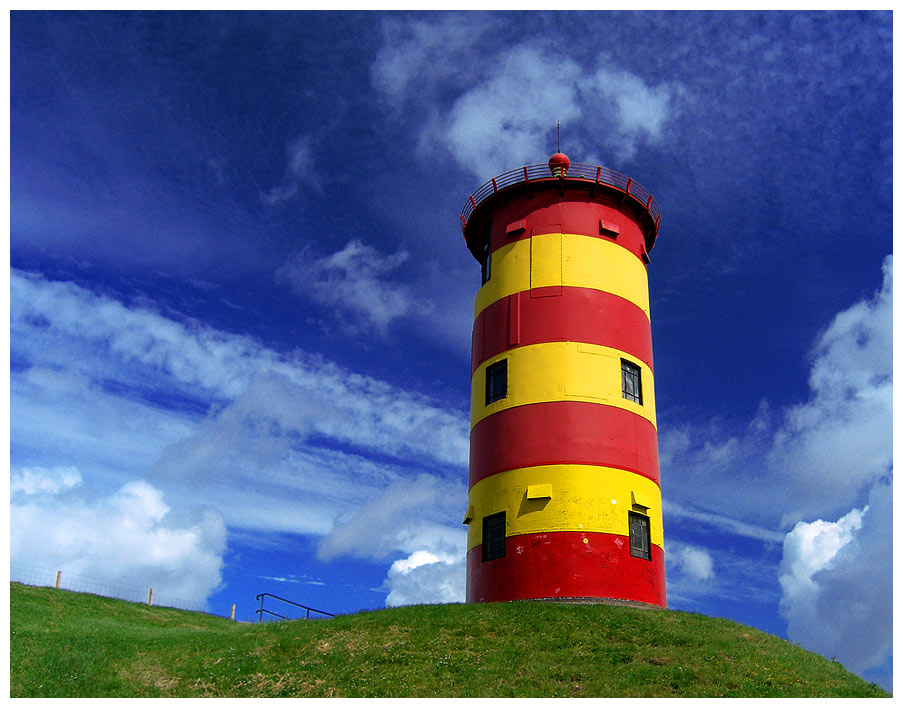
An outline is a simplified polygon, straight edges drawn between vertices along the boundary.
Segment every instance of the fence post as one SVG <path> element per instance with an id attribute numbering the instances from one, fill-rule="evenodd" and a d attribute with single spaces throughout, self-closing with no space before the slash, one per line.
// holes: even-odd
<path id="1" fill-rule="evenodd" d="M 236 605 L 233 603 L 231 606 L 231 611 L 230 618 L 233 622 L 234 621 L 235 615 L 235 611 Z"/>
<path id="2" fill-rule="evenodd" d="M 149 588 L 148 601 L 148 605 L 151 606 L 153 605 L 153 588 Z"/>
<path id="3" fill-rule="evenodd" d="M 55 589 L 59 589 L 60 585 L 61 576 L 61 572 L 59 569 L 56 576 Z"/>

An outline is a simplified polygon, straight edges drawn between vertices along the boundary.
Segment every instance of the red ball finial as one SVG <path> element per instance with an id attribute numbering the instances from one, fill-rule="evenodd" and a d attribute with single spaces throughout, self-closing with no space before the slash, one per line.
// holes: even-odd
<path id="1" fill-rule="evenodd" d="M 549 167 L 552 174 L 557 177 L 562 177 L 566 176 L 570 161 L 568 157 L 564 154 L 559 152 L 551 156 L 549 160 Z"/>

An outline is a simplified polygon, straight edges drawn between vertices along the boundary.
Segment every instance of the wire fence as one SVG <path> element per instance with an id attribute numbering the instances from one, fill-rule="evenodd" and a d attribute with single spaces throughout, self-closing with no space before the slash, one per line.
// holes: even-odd
<path id="1" fill-rule="evenodd" d="M 136 579 L 125 579 L 113 580 L 88 576 L 57 569 L 11 562 L 10 567 L 10 580 L 28 585 L 50 587 L 87 593 L 157 606 L 202 612 L 210 612 L 205 598 L 187 597 L 169 592 L 164 588 L 154 588 L 146 582 Z M 234 604 L 231 611 L 234 620 Z"/>

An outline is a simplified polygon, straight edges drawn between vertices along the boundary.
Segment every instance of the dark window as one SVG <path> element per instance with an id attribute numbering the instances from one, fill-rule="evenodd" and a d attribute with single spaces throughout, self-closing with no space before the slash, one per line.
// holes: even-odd
<path id="1" fill-rule="evenodd" d="M 482 557 L 482 561 L 488 561 L 505 556 L 506 513 L 503 511 L 483 518 Z"/>
<path id="2" fill-rule="evenodd" d="M 507 397 L 507 359 L 503 359 L 490 365 L 486 369 L 486 389 L 485 404 L 487 405 Z"/>
<path id="3" fill-rule="evenodd" d="M 483 232 L 481 270 L 481 284 L 487 283 L 491 276 L 491 224 L 485 228 Z"/>
<path id="4" fill-rule="evenodd" d="M 644 515 L 633 512 L 628 512 L 629 528 L 630 556 L 651 560 L 650 539 L 650 532 L 649 517 Z"/>
<path id="5" fill-rule="evenodd" d="M 622 393 L 623 397 L 642 405 L 641 368 L 628 361 L 621 359 L 622 385 Z"/>

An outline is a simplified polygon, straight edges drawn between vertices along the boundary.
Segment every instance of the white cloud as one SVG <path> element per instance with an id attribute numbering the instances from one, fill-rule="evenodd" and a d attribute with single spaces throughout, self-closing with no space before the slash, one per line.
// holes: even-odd
<path id="1" fill-rule="evenodd" d="M 603 60 L 596 73 L 579 86 L 589 112 L 609 112 L 612 105 L 616 107 L 616 137 L 608 141 L 609 149 L 613 150 L 616 163 L 632 158 L 643 141 L 656 145 L 664 136 L 666 125 L 676 112 L 676 100 L 684 91 L 680 88 L 664 84 L 657 86 L 647 86 L 641 78 L 626 71 L 607 67 L 611 60 Z"/>
<path id="2" fill-rule="evenodd" d="M 408 557 L 395 561 L 390 568 L 384 586 L 389 591 L 386 601 L 386 606 L 395 606 L 417 604 L 434 604 L 464 602 L 465 598 L 465 562 L 462 554 L 438 556 L 427 551 L 417 551 Z"/>
<path id="3" fill-rule="evenodd" d="M 458 98 L 446 119 L 431 129 L 435 131 L 431 138 L 448 149 L 461 165 L 481 177 L 501 172 L 543 160 L 552 150 L 556 121 L 560 120 L 564 125 L 581 117 L 581 107 L 578 100 L 578 81 L 581 74 L 580 67 L 572 61 L 552 57 L 534 48 L 523 46 L 512 49 L 499 59 L 497 73 Z"/>
<path id="4" fill-rule="evenodd" d="M 64 346 L 57 346 L 61 339 L 47 335 L 43 361 L 24 371 L 13 371 L 10 376 L 10 422 L 11 458 L 16 466 L 54 468 L 77 467 L 83 477 L 90 477 L 96 484 L 102 476 L 113 486 L 119 486 L 123 479 L 141 475 L 157 458 L 166 445 L 189 435 L 196 422 L 180 411 L 166 411 L 125 395 L 105 391 L 88 373 L 79 373 L 92 355 L 77 348 L 63 354 Z M 20 353 L 22 342 L 15 334 L 12 349 Z M 105 368 L 98 362 L 98 376 Z"/>
<path id="5" fill-rule="evenodd" d="M 443 13 L 434 20 L 384 18 L 381 27 L 383 40 L 371 70 L 373 86 L 399 111 L 410 98 L 435 91 L 445 83 L 466 85 L 472 75 L 464 69 L 474 60 L 474 50 L 497 23 L 485 15 Z"/>
<path id="6" fill-rule="evenodd" d="M 714 564 L 711 556 L 707 550 L 686 544 L 668 544 L 667 552 L 669 561 L 673 566 L 693 581 L 710 581 L 714 579 Z"/>
<path id="7" fill-rule="evenodd" d="M 780 579 L 783 595 L 780 605 L 781 614 L 788 620 L 788 638 L 829 658 L 835 658 L 856 673 L 881 665 L 892 653 L 892 579 L 893 551 L 890 530 L 892 522 L 892 485 L 879 483 L 872 489 L 867 506 L 862 509 L 853 509 L 835 522 L 820 520 L 797 523 L 785 540 Z"/>
<path id="8" fill-rule="evenodd" d="M 785 508 L 785 519 L 823 513 L 826 504 L 848 505 L 877 479 L 887 474 L 892 464 L 892 256 L 885 258 L 883 287 L 873 300 L 861 302 L 837 315 L 816 343 L 809 382 L 812 394 L 808 402 L 788 410 L 782 429 L 778 431 L 767 461 L 772 470 L 786 469 L 791 495 Z"/>
<path id="9" fill-rule="evenodd" d="M 11 376 L 13 488 L 24 498 L 13 503 L 23 520 L 56 518 L 75 538 L 79 527 L 105 529 L 93 521 L 105 512 L 112 523 L 123 511 L 123 483 L 142 475 L 157 493 L 158 506 L 138 505 L 134 514 L 145 525 L 134 534 L 148 545 L 172 526 L 175 510 L 159 518 L 163 499 L 204 500 L 235 533 L 276 531 L 328 536 L 333 558 L 350 552 L 372 558 L 428 551 L 440 557 L 463 555 L 463 531 L 447 522 L 457 518 L 466 495 L 463 481 L 454 484 L 422 470 L 466 466 L 468 444 L 466 411 L 451 410 L 440 402 L 349 371 L 300 351 L 284 356 L 251 339 L 169 319 L 144 307 L 130 306 L 71 284 L 11 271 L 11 350 L 17 364 Z M 66 557 L 77 569 L 104 577 L 102 560 L 87 558 L 87 540 Z M 169 401 L 193 401 L 188 411 L 172 411 Z M 111 566 L 118 574 L 161 570 Z M 154 501 L 149 494 L 125 496 L 132 503 Z M 380 529 L 360 525 L 365 518 L 380 521 Z M 392 517 L 393 503 L 402 514 Z"/>
<path id="10" fill-rule="evenodd" d="M 170 509 L 159 490 L 142 480 L 131 480 L 110 496 L 93 496 L 73 482 L 79 471 L 66 471 L 63 485 L 58 471 L 49 471 L 44 475 L 36 468 L 14 470 L 13 479 L 28 479 L 28 490 L 19 485 L 12 490 L 10 514 L 10 561 L 15 564 L 56 568 L 67 574 L 97 578 L 109 582 L 139 582 L 178 597 L 203 600 L 220 585 L 223 552 L 226 544 L 226 531 L 221 516 L 209 509 Z"/>
<path id="11" fill-rule="evenodd" d="M 394 320 L 423 309 L 409 289 L 385 277 L 407 260 L 408 254 L 403 251 L 387 256 L 382 255 L 373 248 L 355 239 L 340 250 L 324 257 L 315 257 L 308 251 L 297 251 L 277 273 L 277 280 L 288 282 L 296 292 L 326 306 L 341 308 L 356 315 L 360 321 L 375 327 L 384 334 Z"/>
<path id="12" fill-rule="evenodd" d="M 41 410 L 45 418 L 30 421 L 38 428 L 53 432 L 53 412 L 71 409 L 73 391 L 82 397 L 76 408 L 84 413 L 106 383 L 115 380 L 124 393 L 116 398 L 117 405 L 133 404 L 145 392 L 153 401 L 175 394 L 194 397 L 206 406 L 216 403 L 226 409 L 212 410 L 208 417 L 233 425 L 255 413 L 276 423 L 284 434 L 303 439 L 311 429 L 328 437 L 390 455 L 410 454 L 444 464 L 465 465 L 469 451 L 466 412 L 450 410 L 438 401 L 347 370 L 296 350 L 288 357 L 265 347 L 251 338 L 172 320 L 144 308 L 130 308 L 110 298 L 90 292 L 71 283 L 52 282 L 14 270 L 11 274 L 11 346 L 15 356 L 28 362 L 29 368 L 12 376 L 15 405 L 41 397 L 50 384 L 43 380 L 49 376 L 55 393 Z M 160 431 L 150 428 L 170 445 L 170 428 Z M 160 406 L 144 405 L 144 411 L 161 413 Z M 92 419 L 83 421 L 84 426 L 97 428 Z M 140 431 L 129 431 L 129 436 L 139 437 Z M 183 438 L 190 430 L 179 427 Z M 142 420 L 144 433 L 150 422 Z"/>
<path id="13" fill-rule="evenodd" d="M 343 555 L 380 559 L 397 552 L 406 553 L 406 557 L 393 561 L 383 585 L 388 592 L 386 606 L 431 603 L 460 602 L 464 601 L 466 533 L 462 527 L 448 525 L 449 517 L 456 518 L 466 498 L 465 483 L 451 483 L 429 475 L 421 475 L 415 479 L 400 481 L 388 487 L 350 517 L 339 522 L 319 543 L 318 556 L 324 560 Z"/>
<path id="14" fill-rule="evenodd" d="M 784 538 L 784 534 L 778 531 L 751 524 L 719 514 L 710 512 L 701 512 L 686 508 L 667 499 L 663 499 L 663 510 L 668 518 L 676 518 L 687 519 L 729 532 L 734 535 L 741 536 L 765 542 L 781 542 Z"/>
<path id="15" fill-rule="evenodd" d="M 885 258 L 883 285 L 872 299 L 858 303 L 837 315 L 813 346 L 809 400 L 777 413 L 763 402 L 756 415 L 740 433 L 727 433 L 714 422 L 707 428 L 688 426 L 667 430 L 664 425 L 659 439 L 662 478 L 670 483 L 670 502 L 686 509 L 722 515 L 725 509 L 746 523 L 775 528 L 786 527 L 803 518 L 837 513 L 858 504 L 875 482 L 889 475 L 892 463 L 892 256 Z"/>
<path id="16" fill-rule="evenodd" d="M 316 165 L 310 136 L 302 135 L 294 139 L 286 148 L 286 163 L 285 173 L 281 182 L 273 187 L 265 194 L 261 194 L 261 200 L 268 205 L 275 205 L 293 198 L 298 194 L 302 186 L 307 185 L 317 192 L 322 192 L 321 174 Z"/>
<path id="17" fill-rule="evenodd" d="M 21 494 L 30 495 L 45 493 L 54 494 L 79 486 L 82 482 L 82 478 L 78 469 L 72 466 L 51 469 L 39 468 L 20 468 L 11 470 L 10 491 L 11 495 Z"/>
<path id="18" fill-rule="evenodd" d="M 442 522 L 461 509 L 467 496 L 463 481 L 457 483 L 449 482 L 428 474 L 422 474 L 415 478 L 400 480 L 380 490 L 379 494 L 346 518 L 339 520 L 331 531 L 320 540 L 318 547 L 318 557 L 328 560 L 339 555 L 349 555 L 379 559 L 399 550 L 408 553 L 424 551 L 445 553 L 456 550 L 464 536 L 463 529 L 446 527 Z"/>
<path id="19" fill-rule="evenodd" d="M 656 144 L 665 136 L 667 124 L 677 112 L 683 88 L 669 84 L 649 85 L 640 77 L 617 67 L 609 55 L 599 54 L 595 66 L 585 67 L 563 54 L 560 47 L 541 43 L 523 43 L 493 52 L 490 44 L 473 42 L 478 35 L 470 26 L 461 34 L 461 18 L 448 18 L 432 24 L 422 21 L 391 24 L 373 69 L 374 86 L 396 105 L 421 103 L 422 125 L 418 146 L 425 156 L 435 149 L 447 150 L 459 164 L 480 178 L 544 160 L 555 148 L 555 125 L 562 122 L 562 147 L 577 162 L 593 159 L 601 144 L 610 152 L 614 163 L 630 159 L 643 144 Z M 455 97 L 449 108 L 441 105 L 449 94 Z M 440 85 L 445 89 L 434 97 L 432 88 Z M 431 57 L 441 54 L 441 60 L 427 61 Z"/>
<path id="20" fill-rule="evenodd" d="M 780 571 L 781 613 L 788 621 L 788 636 L 806 647 L 839 660 L 856 672 L 880 666 L 890 657 L 892 525 L 891 506 L 892 448 L 892 256 L 883 263 L 883 285 L 874 297 L 838 313 L 813 346 L 809 399 L 776 415 L 765 402 L 743 431 L 730 436 L 714 423 L 707 429 L 688 427 L 663 432 L 660 438 L 662 478 L 669 482 L 667 512 L 708 522 L 725 530 L 756 538 L 755 529 L 794 527 L 785 536 Z M 737 527 L 725 522 L 725 508 L 738 519 Z M 774 540 L 770 531 L 761 535 L 762 540 Z"/>

